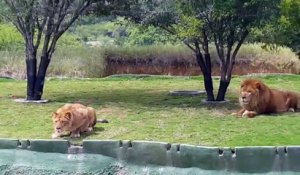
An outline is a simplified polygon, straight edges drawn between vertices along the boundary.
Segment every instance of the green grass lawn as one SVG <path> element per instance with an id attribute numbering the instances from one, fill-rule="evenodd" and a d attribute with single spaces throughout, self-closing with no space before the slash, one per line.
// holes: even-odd
<path id="1" fill-rule="evenodd" d="M 151 77 L 145 78 L 121 77 L 110 77 L 112 78 L 78 80 L 70 79 L 53 79 L 46 82 L 43 97 L 51 101 L 46 104 L 22 104 L 14 102 L 13 98 L 25 97 L 26 91 L 26 81 L 0 79 L 0 137 L 24 139 L 42 138 L 46 139 L 50 138 L 53 131 L 51 117 L 51 113 L 66 103 L 78 102 L 93 107 L 97 110 L 97 117 L 107 119 L 111 122 L 107 124 L 97 124 L 95 131 L 90 135 L 85 135 L 78 139 L 70 141 L 78 142 L 83 139 L 109 139 L 162 141 L 173 143 L 184 143 L 198 145 L 221 146 L 273 145 L 300 145 L 300 113 L 289 113 L 273 115 L 262 115 L 252 119 L 235 117 L 229 114 L 238 110 L 238 90 L 240 82 L 247 77 L 233 77 L 226 98 L 230 100 L 230 104 L 206 105 L 200 102 L 206 96 L 184 97 L 168 96 L 169 90 L 203 90 L 203 77 Z M 300 75 L 279 75 L 259 77 L 269 86 L 275 88 L 300 92 Z M 215 89 L 217 89 L 217 79 L 215 79 Z"/>

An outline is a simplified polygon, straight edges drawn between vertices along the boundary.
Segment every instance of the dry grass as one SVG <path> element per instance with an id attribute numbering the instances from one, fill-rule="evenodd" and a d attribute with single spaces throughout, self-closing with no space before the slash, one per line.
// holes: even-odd
<path id="1" fill-rule="evenodd" d="M 107 63 L 107 60 L 115 60 L 120 62 L 129 61 L 137 62 L 144 60 L 150 64 L 163 65 L 172 65 L 176 61 L 186 65 L 187 66 L 197 65 L 192 52 L 186 46 L 180 45 L 173 46 L 169 45 L 161 46 L 155 46 L 141 47 L 119 47 L 101 48 L 77 47 L 70 47 L 62 46 L 58 48 L 53 57 L 47 73 L 49 77 L 103 77 Z M 279 69 L 275 72 L 286 72 L 300 74 L 300 61 L 294 53 L 289 48 L 280 47 L 275 51 L 267 51 L 262 48 L 262 44 L 245 44 L 241 49 L 238 56 L 238 62 L 268 69 Z M 15 51 L 0 51 L 0 76 L 8 76 L 19 79 L 24 79 L 26 76 L 24 56 L 24 52 L 20 50 Z M 217 58 L 216 53 L 212 48 L 211 50 L 212 62 L 216 63 Z"/>

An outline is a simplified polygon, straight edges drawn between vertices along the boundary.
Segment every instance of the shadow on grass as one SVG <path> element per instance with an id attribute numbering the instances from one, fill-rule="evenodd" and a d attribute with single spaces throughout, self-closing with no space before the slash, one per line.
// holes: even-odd
<path id="1" fill-rule="evenodd" d="M 92 132 L 87 132 L 81 133 L 80 137 L 76 138 L 71 138 L 70 135 L 67 135 L 63 137 L 63 139 L 68 141 L 72 143 L 81 143 L 84 139 L 89 137 L 93 135 L 98 135 L 105 130 L 104 129 L 103 127 L 97 127 L 97 125 L 99 125 L 98 123 Z"/>
<path id="2" fill-rule="evenodd" d="M 221 109 L 219 110 L 225 109 L 229 110 L 238 109 L 239 107 L 238 101 L 237 97 L 232 94 L 227 94 L 228 103 L 214 104 L 203 104 L 202 100 L 206 99 L 206 95 L 194 96 L 173 96 L 169 95 L 169 91 L 163 90 L 155 90 L 133 89 L 124 89 L 120 90 L 116 90 L 92 91 L 82 91 L 74 93 L 56 93 L 51 94 L 51 102 L 70 103 L 81 103 L 85 105 L 93 106 L 95 107 L 113 103 L 120 106 L 132 109 L 141 108 L 155 108 L 155 110 L 165 110 L 169 108 L 196 108 Z"/>

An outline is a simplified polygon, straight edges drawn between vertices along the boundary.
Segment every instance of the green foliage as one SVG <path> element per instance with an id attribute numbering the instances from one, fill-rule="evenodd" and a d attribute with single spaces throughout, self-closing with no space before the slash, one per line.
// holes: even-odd
<path id="1" fill-rule="evenodd" d="M 81 25 L 74 28 L 74 31 L 71 32 L 73 33 L 79 37 L 82 41 L 93 41 L 100 40 L 100 41 L 105 38 L 110 38 L 110 34 L 112 34 L 117 28 L 113 22 L 103 22 L 99 23 L 90 25 Z"/>
<path id="2" fill-rule="evenodd" d="M 125 26 L 121 25 L 122 20 L 120 17 L 119 19 L 101 18 L 100 22 L 93 23 L 79 22 L 80 25 L 72 27 L 70 31 L 73 35 L 77 36 L 79 40 L 83 43 L 94 45 L 93 42 L 97 46 L 119 45 L 122 45 L 127 34 Z M 97 21 L 97 20 L 89 16 L 88 21 Z"/>
<path id="3" fill-rule="evenodd" d="M 280 27 L 282 27 L 282 31 L 281 35 L 283 35 L 283 37 L 281 37 L 282 41 L 281 42 L 289 46 L 295 50 L 298 54 L 300 56 L 300 7 L 300 1 L 298 0 L 285 0 L 282 2 L 281 9 L 281 16 L 279 20 Z"/>
<path id="4" fill-rule="evenodd" d="M 0 23 L 0 50 L 10 50 L 23 49 L 24 47 L 24 39 L 14 26 L 8 23 Z M 58 47 L 63 46 L 77 46 L 81 45 L 81 43 L 75 34 L 67 33 L 66 34 L 62 36 L 60 40 L 58 42 Z M 43 39 L 41 42 L 42 42 L 43 45 Z"/>
<path id="5" fill-rule="evenodd" d="M 277 0 L 276 1 L 270 0 L 266 1 L 254 0 L 249 0 L 237 1 L 227 0 L 203 1 L 191 0 L 187 1 L 181 0 L 176 0 L 180 4 L 179 8 L 180 10 L 179 12 L 188 17 L 197 19 L 202 25 L 193 25 L 193 21 L 186 22 L 186 19 L 181 17 L 179 23 L 186 25 L 185 22 L 190 24 L 189 28 L 194 29 L 198 29 L 198 33 L 200 33 L 204 30 L 209 40 L 220 44 L 225 43 L 229 45 L 233 42 L 234 43 L 238 43 L 242 38 L 245 31 L 248 31 L 255 27 L 260 27 L 270 20 L 276 9 L 276 5 L 280 2 Z M 192 36 L 196 32 L 191 32 Z M 204 37 L 200 35 L 201 39 Z"/>
<path id="6" fill-rule="evenodd" d="M 73 31 L 76 30 L 77 26 L 89 25 L 103 23 L 110 21 L 113 21 L 117 19 L 117 17 L 115 16 L 110 15 L 108 16 L 97 16 L 92 14 L 88 14 L 88 15 L 81 16 L 75 23 L 75 25 L 71 26 L 69 30 L 69 31 Z"/>
<path id="7" fill-rule="evenodd" d="M 300 56 L 300 22 L 299 24 L 300 18 L 300 0 L 283 0 L 276 14 L 270 23 L 266 25 L 262 28 L 256 28 L 252 30 L 252 37 L 248 41 L 255 42 L 264 42 L 268 44 L 268 48 L 271 44 L 275 50 L 276 48 L 276 44 L 281 45 L 285 45 L 291 48 Z"/>
<path id="8" fill-rule="evenodd" d="M 196 18 L 192 16 L 185 15 L 181 15 L 180 20 L 181 18 L 181 23 L 173 25 L 175 29 L 176 33 L 178 33 L 179 38 L 191 40 L 194 38 L 202 37 L 201 36 L 201 32 L 198 30 L 203 28 L 203 21 Z"/>
<path id="9" fill-rule="evenodd" d="M 284 0 L 282 3 L 281 8 L 281 12 L 282 14 L 281 19 L 282 23 L 288 25 L 288 27 L 295 29 L 299 29 L 300 27 L 300 22 L 299 24 L 300 18 L 300 1 L 298 0 Z"/>
<path id="10" fill-rule="evenodd" d="M 124 44 L 127 45 L 147 45 L 160 44 L 175 43 L 179 41 L 175 37 L 171 35 L 167 32 L 166 31 L 152 25 L 148 26 L 131 25 L 127 30 L 128 34 L 128 37 L 125 38 Z"/>
<path id="11" fill-rule="evenodd" d="M 225 96 L 228 85 L 230 82 L 231 76 L 237 53 L 248 35 L 251 29 L 256 27 L 260 27 L 270 20 L 280 0 L 244 0 L 240 1 L 236 0 L 216 0 L 212 1 L 204 0 L 162 0 L 141 1 L 133 1 L 133 6 L 138 6 L 125 15 L 131 20 L 144 25 L 153 25 L 164 29 L 182 40 L 190 49 L 194 51 L 197 61 L 206 80 L 205 83 L 208 101 L 221 101 L 225 100 Z M 213 94 L 213 85 L 211 77 L 211 60 L 209 48 L 209 43 L 214 43 L 218 54 L 221 72 L 220 87 L 216 99 Z"/>
<path id="12" fill-rule="evenodd" d="M 100 18 L 103 19 L 99 23 L 91 24 L 81 23 L 84 24 L 72 28 L 71 33 L 77 36 L 79 40 L 88 44 L 91 42 L 95 42 L 97 44 L 101 46 L 116 45 L 122 46 L 123 45 L 129 46 L 130 45 L 146 45 L 159 44 L 174 43 L 178 42 L 176 38 L 172 36 L 166 31 L 154 26 L 143 26 L 131 23 L 127 21 L 122 18 L 110 19 L 106 19 Z M 97 21 L 96 19 L 92 20 L 93 18 L 89 16 L 88 21 Z"/>
<path id="13" fill-rule="evenodd" d="M 19 48 L 23 48 L 24 42 L 23 38 L 22 37 L 15 27 L 7 23 L 0 23 L 0 50 L 13 50 Z"/>
<path id="14" fill-rule="evenodd" d="M 82 44 L 82 43 L 79 38 L 79 37 L 71 33 L 67 32 L 60 38 L 60 39 L 57 43 L 58 46 L 56 47 L 69 46 L 67 47 L 74 46 L 81 46 Z"/>
<path id="15" fill-rule="evenodd" d="M 264 26 L 275 14 L 280 0 L 266 0 L 268 1 L 252 0 L 235 1 L 229 0 L 204 1 L 192 0 L 166 0 L 164 1 L 156 0 L 144 1 L 128 2 L 130 8 L 126 11 L 125 16 L 135 22 L 145 25 L 153 25 L 157 27 L 161 27 L 177 37 L 185 41 L 185 43 L 189 42 L 193 45 L 197 39 L 198 43 L 213 42 L 218 44 L 217 48 L 224 48 L 228 46 L 235 46 L 235 43 L 242 42 L 252 28 Z M 230 52 L 235 49 L 227 48 L 230 56 Z M 220 51 L 220 53 L 225 52 L 227 51 Z M 220 55 L 220 57 L 224 57 L 224 55 Z"/>

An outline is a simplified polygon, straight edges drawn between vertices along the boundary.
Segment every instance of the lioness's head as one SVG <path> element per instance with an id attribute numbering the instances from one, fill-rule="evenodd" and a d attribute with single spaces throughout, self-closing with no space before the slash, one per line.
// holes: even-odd
<path id="1" fill-rule="evenodd" d="M 60 112 L 53 112 L 52 117 L 53 122 L 54 126 L 54 130 L 55 129 L 57 133 L 60 133 L 64 131 L 68 131 L 71 126 L 72 122 L 72 115 L 70 111 L 62 111 Z"/>
<path id="2" fill-rule="evenodd" d="M 239 101 L 241 105 L 247 105 L 252 104 L 257 102 L 259 94 L 259 92 L 261 89 L 263 85 L 263 84 L 260 80 L 252 79 L 246 79 L 248 80 L 244 80 L 241 84 L 240 90 Z"/>

